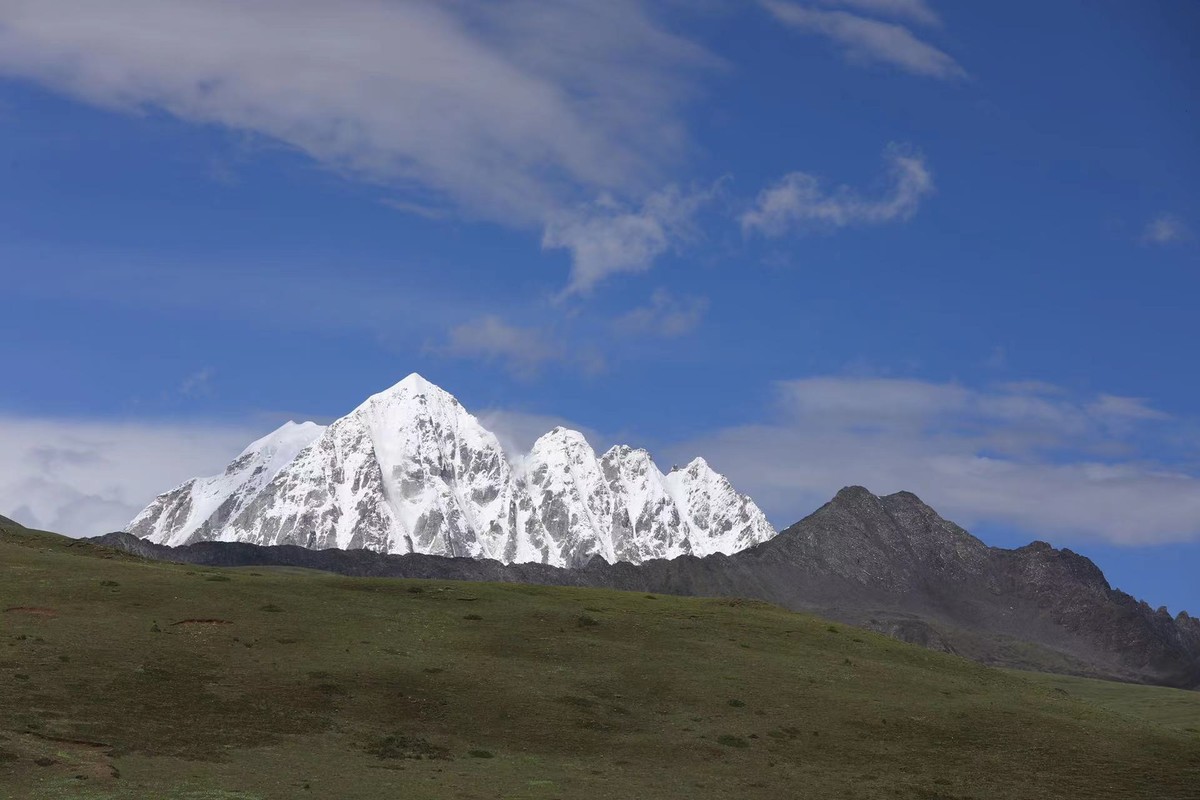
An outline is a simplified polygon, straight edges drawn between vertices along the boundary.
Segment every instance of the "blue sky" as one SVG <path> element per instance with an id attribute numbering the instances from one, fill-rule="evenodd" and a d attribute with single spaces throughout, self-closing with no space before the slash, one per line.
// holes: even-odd
<path id="1" fill-rule="evenodd" d="M 193 474 L 215 471 L 249 440 L 289 418 L 333 419 L 413 370 L 446 387 L 519 447 L 558 421 L 581 427 L 598 448 L 619 441 L 649 447 L 663 465 L 701 453 L 785 527 L 850 482 L 884 493 L 907 487 L 993 544 L 1043 539 L 1093 555 L 1116 584 L 1153 603 L 1200 611 L 1200 414 L 1194 357 L 1200 289 L 1200 131 L 1192 110 L 1200 81 L 1189 47 L 1200 30 L 1200 7 L 1190 2 L 947 3 L 918 0 L 507 2 L 377 2 L 116 0 L 101 7 L 58 0 L 0 2 L 0 359 L 8 378 L 0 388 L 0 512 L 80 534 L 116 527 L 157 492 Z"/>

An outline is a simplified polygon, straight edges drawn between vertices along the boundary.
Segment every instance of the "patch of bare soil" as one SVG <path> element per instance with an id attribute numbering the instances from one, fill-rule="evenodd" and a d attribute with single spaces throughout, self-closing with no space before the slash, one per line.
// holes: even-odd
<path id="1" fill-rule="evenodd" d="M 113 748 L 110 744 L 67 737 L 52 736 L 30 731 L 17 735 L 6 744 L 10 748 L 8 768 L 55 774 L 91 781 L 107 781 L 119 778 L 119 773 L 112 762 Z"/>

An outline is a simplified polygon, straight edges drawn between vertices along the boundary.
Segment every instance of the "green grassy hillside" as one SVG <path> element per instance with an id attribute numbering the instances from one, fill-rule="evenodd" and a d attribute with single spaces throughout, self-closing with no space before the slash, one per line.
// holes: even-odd
<path id="1" fill-rule="evenodd" d="M 1101 680 L 1049 674 L 1031 674 L 1024 676 L 1031 680 L 1061 691 L 1084 701 L 1138 720 L 1146 720 L 1173 729 L 1200 735 L 1200 693 L 1164 687 L 1132 685 Z"/>
<path id="2" fill-rule="evenodd" d="M 25 798 L 731 798 L 1196 798 L 1200 792 L 1200 735 L 1114 712 L 1033 680 L 758 603 L 507 585 L 356 579 L 296 571 L 203 570 L 136 559 L 45 534 L 7 530 L 0 540 L 0 797 Z"/>

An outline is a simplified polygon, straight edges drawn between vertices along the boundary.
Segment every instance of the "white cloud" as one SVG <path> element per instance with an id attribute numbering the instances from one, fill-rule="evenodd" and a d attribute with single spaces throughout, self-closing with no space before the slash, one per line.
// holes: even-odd
<path id="1" fill-rule="evenodd" d="M 1165 420 L 1171 417 L 1166 413 L 1148 406 L 1145 398 L 1134 398 L 1101 394 L 1096 400 L 1087 407 L 1088 412 L 1099 418 L 1138 420 Z"/>
<path id="2" fill-rule="evenodd" d="M 806 515 L 844 485 L 861 484 L 878 493 L 912 490 L 945 515 L 963 525 L 990 523 L 1018 527 L 1033 538 L 1092 537 L 1129 545 L 1200 539 L 1200 475 L 1144 456 L 1145 444 L 1170 435 L 1176 421 L 1140 400 L 1105 395 L 1085 400 L 1043 385 L 1012 385 L 985 390 L 922 381 L 838 376 L 783 382 L 779 387 L 780 404 L 777 416 L 769 422 L 729 428 L 680 444 L 670 451 L 677 456 L 700 453 L 758 501 L 777 524 L 787 525 Z"/>
<path id="3" fill-rule="evenodd" d="M 215 373 L 215 369 L 211 367 L 203 367 L 184 378 L 179 387 L 179 394 L 185 397 L 193 397 L 211 394 L 211 381 Z"/>
<path id="4" fill-rule="evenodd" d="M 345 0 L 334 5 L 322 0 L 115 0 L 99 4 L 62 0 L 6 0 L 0 4 L 0 75 L 32 80 L 94 104 L 123 110 L 162 109 L 182 119 L 257 133 L 285 143 L 330 166 L 398 187 L 409 185 L 445 197 L 470 213 L 524 225 L 541 225 L 556 210 L 597 192 L 644 193 L 687 140 L 677 112 L 694 93 L 693 76 L 718 62 L 697 46 L 664 30 L 650 15 L 646 0 L 546 4 L 528 0 L 458 2 Z"/>
<path id="5" fill-rule="evenodd" d="M 933 178 L 922 157 L 892 145 L 885 152 L 891 186 L 890 191 L 880 198 L 863 198 L 857 191 L 845 186 L 829 192 L 824 191 L 815 176 L 801 172 L 793 172 L 786 175 L 777 183 L 761 192 L 752 208 L 740 217 L 743 233 L 755 232 L 772 237 L 795 231 L 833 229 L 856 225 L 880 224 L 910 219 L 916 213 L 923 198 L 934 192 Z"/>
<path id="6" fill-rule="evenodd" d="M 249 426 L 225 425 L 185 425 L 102 422 L 76 420 L 0 417 L 0 440 L 5 443 L 0 455 L 0 513 L 27 525 L 76 536 L 96 535 L 120 529 L 158 494 L 190 478 L 219 472 L 250 442 L 265 432 Z"/>
<path id="7" fill-rule="evenodd" d="M 942 79 L 965 78 L 967 73 L 951 56 L 919 39 L 903 25 L 872 19 L 843 11 L 824 11 L 782 0 L 762 0 L 763 4 L 778 20 L 791 27 L 820 34 L 841 46 L 847 59 L 853 63 L 881 63 L 891 65 L 917 75 Z M 888 3 L 881 0 L 844 0 L 843 4 L 878 12 L 906 5 L 912 11 L 918 4 L 904 3 Z"/>
<path id="8" fill-rule="evenodd" d="M 556 215 L 546 226 L 542 243 L 543 249 L 566 249 L 572 254 L 571 280 L 562 295 L 587 294 L 602 280 L 613 274 L 643 272 L 650 268 L 657 257 L 698 236 L 693 220 L 700 208 L 713 197 L 715 190 L 686 192 L 673 186 L 649 195 L 639 209 L 633 209 L 607 196 L 590 205 Z"/>
<path id="9" fill-rule="evenodd" d="M 842 6 L 859 10 L 878 16 L 888 16 L 898 18 L 906 18 L 915 23 L 927 25 L 940 25 L 940 18 L 924 0 L 818 0 L 822 5 Z"/>
<path id="10" fill-rule="evenodd" d="M 1189 236 L 1189 231 L 1182 221 L 1177 216 L 1170 214 L 1163 214 L 1148 223 L 1142 234 L 1142 242 L 1148 244 L 1167 245 L 1186 240 Z"/>
<path id="11" fill-rule="evenodd" d="M 708 298 L 694 296 L 676 297 L 666 290 L 661 288 L 654 291 L 648 305 L 633 309 L 614 320 L 613 327 L 618 332 L 626 334 L 651 334 L 668 337 L 680 336 L 693 330 L 698 326 L 709 306 Z"/>
<path id="12" fill-rule="evenodd" d="M 510 324 L 495 315 L 486 315 L 477 319 L 458 325 L 450 330 L 447 342 L 437 350 L 445 355 L 462 358 L 476 358 L 486 361 L 499 362 L 517 376 L 526 377 L 532 376 L 547 362 L 564 360 L 567 354 L 564 347 L 553 339 L 550 333 L 541 329 L 522 327 Z"/>

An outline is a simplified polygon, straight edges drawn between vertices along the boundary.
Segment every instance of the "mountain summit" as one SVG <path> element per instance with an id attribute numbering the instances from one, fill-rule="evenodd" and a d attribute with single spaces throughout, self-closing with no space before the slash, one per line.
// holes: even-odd
<path id="1" fill-rule="evenodd" d="M 770 539 L 776 533 L 757 506 L 700 458 L 664 476 L 646 451 L 618 445 L 598 457 L 581 433 L 559 427 L 539 438 L 517 472 L 509 463 L 497 439 L 449 393 L 414 373 L 328 426 L 291 423 L 253 443 L 218 476 L 193 479 L 160 496 L 130 522 L 128 532 L 159 544 L 176 545 L 213 540 L 269 545 L 292 544 L 314 549 L 336 548 L 495 559 L 507 563 L 537 562 L 557 566 L 579 566 L 598 556 L 611 563 L 733 552 Z"/>

